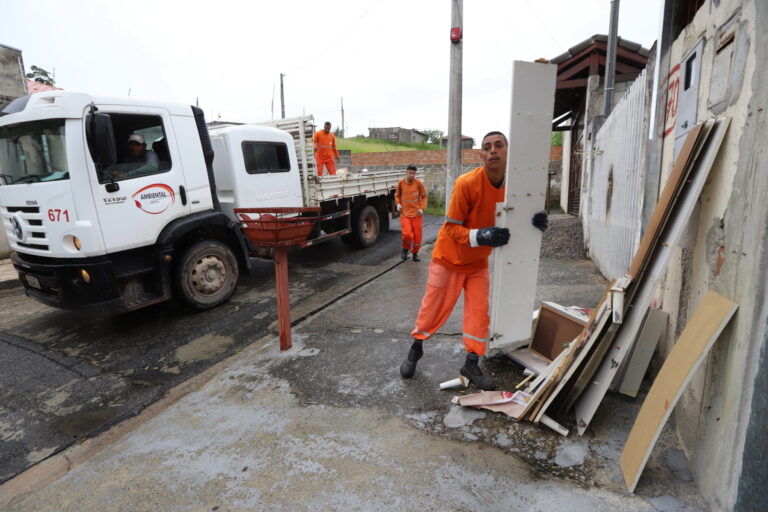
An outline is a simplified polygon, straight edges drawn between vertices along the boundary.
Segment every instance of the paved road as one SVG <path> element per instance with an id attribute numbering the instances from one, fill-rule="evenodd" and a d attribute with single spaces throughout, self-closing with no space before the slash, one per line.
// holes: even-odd
<path id="1" fill-rule="evenodd" d="M 137 413 L 163 396 L 167 390 L 275 330 L 276 318 L 272 261 L 253 260 L 253 274 L 242 279 L 236 293 L 228 304 L 204 313 L 194 314 L 171 302 L 120 315 L 92 316 L 50 308 L 27 298 L 19 286 L 0 286 L 0 354 L 0 483 L 79 440 L 92 436 Z M 399 223 L 394 221 L 390 233 L 384 233 L 375 247 L 365 250 L 352 250 L 337 240 L 293 254 L 288 262 L 293 319 L 320 309 L 355 287 L 391 267 L 399 251 Z M 425 240 L 434 239 L 442 217 L 426 217 L 425 222 Z"/>

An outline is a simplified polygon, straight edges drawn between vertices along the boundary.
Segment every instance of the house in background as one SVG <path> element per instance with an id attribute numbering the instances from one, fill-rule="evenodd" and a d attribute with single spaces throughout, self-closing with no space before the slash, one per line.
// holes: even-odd
<path id="1" fill-rule="evenodd" d="M 474 138 L 465 135 L 461 135 L 461 149 L 473 149 L 475 143 Z M 447 148 L 447 144 L 448 138 L 447 136 L 443 136 L 441 140 L 441 148 Z"/>
<path id="2" fill-rule="evenodd" d="M 387 128 L 369 128 L 369 138 L 385 140 L 398 143 L 425 143 L 427 138 L 426 134 L 415 129 L 407 129 L 399 127 L 389 127 Z"/>

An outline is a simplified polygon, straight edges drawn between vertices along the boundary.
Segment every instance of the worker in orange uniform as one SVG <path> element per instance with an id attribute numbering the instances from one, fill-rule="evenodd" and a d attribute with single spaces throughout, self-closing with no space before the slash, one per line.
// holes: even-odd
<path id="1" fill-rule="evenodd" d="M 331 132 L 331 122 L 325 122 L 323 130 L 318 130 L 313 136 L 313 145 L 315 153 L 315 157 L 317 176 L 322 176 L 323 172 L 323 166 L 325 165 L 329 175 L 336 175 L 336 169 L 335 163 L 339 161 L 339 154 L 336 148 L 335 137 Z"/>
<path id="2" fill-rule="evenodd" d="M 423 355 L 422 341 L 432 336 L 448 318 L 462 290 L 464 291 L 464 305 L 462 325 L 463 341 L 468 356 L 459 373 L 482 390 L 494 390 L 495 386 L 492 379 L 483 373 L 477 362 L 485 352 L 489 326 L 488 305 L 489 283 L 488 258 L 493 248 L 507 244 L 511 235 L 507 228 L 494 227 L 496 203 L 503 202 L 507 155 L 507 139 L 502 133 L 493 130 L 482 139 L 481 158 L 483 165 L 457 178 L 453 187 L 445 221 L 438 234 L 429 268 L 426 290 L 411 335 L 413 340 L 409 353 L 399 369 L 403 378 L 411 378 L 414 374 L 417 362 Z M 543 232 L 548 227 L 547 213 L 539 212 L 533 216 L 532 224 Z"/>
<path id="3" fill-rule="evenodd" d="M 400 215 L 402 250 L 401 256 L 402 260 L 407 260 L 410 251 L 414 262 L 421 261 L 418 254 L 422 239 L 422 216 L 427 204 L 427 196 L 423 182 L 416 178 L 417 169 L 415 165 L 407 165 L 406 176 L 398 182 L 395 194 L 397 209 Z"/>

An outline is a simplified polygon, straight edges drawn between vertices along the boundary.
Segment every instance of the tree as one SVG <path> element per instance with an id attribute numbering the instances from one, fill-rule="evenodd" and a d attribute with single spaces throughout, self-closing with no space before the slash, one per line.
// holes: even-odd
<path id="1" fill-rule="evenodd" d="M 52 87 L 55 86 L 55 80 L 48 71 L 42 68 L 32 65 L 31 68 L 31 72 L 26 74 L 26 78 L 42 84 L 47 85 Z"/>
<path id="2" fill-rule="evenodd" d="M 421 130 L 427 137 L 425 142 L 431 144 L 440 145 L 444 132 L 440 130 L 432 129 L 434 130 Z"/>

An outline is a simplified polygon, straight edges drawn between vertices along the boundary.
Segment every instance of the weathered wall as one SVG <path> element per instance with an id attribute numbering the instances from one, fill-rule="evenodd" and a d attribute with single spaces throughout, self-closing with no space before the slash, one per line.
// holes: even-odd
<path id="1" fill-rule="evenodd" d="M 739 310 L 686 390 L 674 412 L 675 425 L 699 487 L 713 510 L 757 510 L 765 506 L 764 489 L 768 485 L 765 467 L 766 454 L 766 367 L 759 358 L 765 358 L 766 310 L 768 195 L 768 160 L 765 151 L 768 68 L 762 64 L 768 56 L 768 39 L 764 31 L 755 29 L 768 23 L 768 8 L 763 0 L 721 0 L 704 6 L 672 45 L 670 64 L 674 67 L 702 36 L 706 39 L 702 58 L 698 111 L 699 121 L 721 114 L 731 117 L 732 122 L 681 244 L 675 251 L 657 298 L 657 304 L 670 314 L 670 330 L 660 350 L 667 355 L 705 291 L 712 289 L 739 304 Z M 734 16 L 738 17 L 733 42 L 718 52 L 719 28 Z M 662 185 L 671 171 L 674 136 L 664 139 L 662 162 Z"/>
<path id="2" fill-rule="evenodd" d="M 0 107 L 11 100 L 26 94 L 26 81 L 24 75 L 24 70 L 21 52 L 22 51 L 0 45 Z M 4 258 L 8 257 L 10 250 L 6 234 L 4 229 L 0 229 L 0 258 Z"/>
<path id="3" fill-rule="evenodd" d="M 389 127 L 385 128 L 369 128 L 369 138 L 380 139 L 401 143 L 422 143 L 426 142 L 426 135 L 418 130 L 401 128 L 402 127 Z"/>

